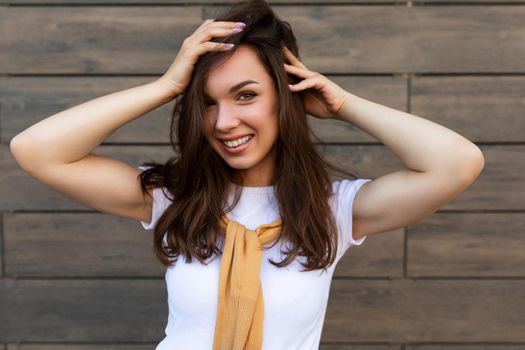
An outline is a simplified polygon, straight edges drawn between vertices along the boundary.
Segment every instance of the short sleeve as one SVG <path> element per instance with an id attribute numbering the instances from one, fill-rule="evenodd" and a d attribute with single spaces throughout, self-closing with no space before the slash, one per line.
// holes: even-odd
<path id="1" fill-rule="evenodd" d="M 360 179 L 351 180 L 345 179 L 334 182 L 334 190 L 336 197 L 337 207 L 335 211 L 335 215 L 342 238 L 343 246 L 343 252 L 353 245 L 361 245 L 367 237 L 365 236 L 355 241 L 352 236 L 352 210 L 355 197 L 360 188 L 367 182 L 373 179 L 358 178 Z"/>
<path id="2" fill-rule="evenodd" d="M 167 197 L 169 192 L 163 187 L 158 187 L 153 189 L 152 194 L 153 198 L 152 211 L 152 218 L 150 223 L 140 220 L 141 224 L 145 230 L 153 230 L 156 223 L 167 207 L 171 204 L 171 200 Z M 138 167 L 143 170 L 148 168 L 144 166 Z"/>

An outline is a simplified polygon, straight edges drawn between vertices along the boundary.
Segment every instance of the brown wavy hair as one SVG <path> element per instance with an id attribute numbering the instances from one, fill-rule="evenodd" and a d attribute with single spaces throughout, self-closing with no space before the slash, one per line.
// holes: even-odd
<path id="1" fill-rule="evenodd" d="M 328 200 L 333 190 L 328 171 L 342 173 L 351 178 L 355 176 L 327 162 L 317 151 L 313 139 L 320 141 L 310 130 L 303 102 L 303 92 L 290 92 L 286 84 L 300 81 L 285 71 L 282 45 L 288 47 L 293 54 L 299 58 L 297 43 L 289 23 L 278 18 L 266 1 L 254 0 L 234 3 L 216 17 L 216 21 L 241 21 L 247 23 L 244 30 L 226 37 L 215 38 L 211 41 L 235 43 L 234 48 L 227 51 L 209 52 L 201 56 L 195 65 L 191 79 L 185 92 L 177 97 L 171 120 L 170 142 L 175 154 L 164 164 L 146 162 L 141 164 L 149 167 L 139 175 L 142 190 L 145 195 L 149 195 L 145 188 L 165 187 L 171 195 L 173 203 L 162 214 L 154 229 L 154 252 L 166 268 L 182 253 L 190 263 L 193 256 L 203 263 L 215 253 L 223 253 L 217 246 L 217 239 L 220 232 L 219 219 L 239 202 L 242 188 L 236 188 L 232 205 L 225 208 L 229 182 L 242 184 L 242 175 L 229 165 L 211 148 L 204 135 L 204 124 L 205 102 L 204 87 L 209 72 L 218 63 L 229 58 L 239 44 L 249 45 L 256 53 L 259 59 L 274 82 L 278 97 L 278 116 L 279 134 L 275 143 L 277 158 L 272 182 L 283 226 L 277 242 L 284 236 L 289 240 L 292 248 L 286 252 L 286 258 L 280 262 L 269 260 L 274 266 L 281 267 L 287 266 L 299 255 L 307 258 L 306 263 L 300 262 L 307 270 L 325 269 L 335 261 L 337 249 L 337 226 Z M 162 242 L 166 233 L 167 246 Z M 173 140 L 176 132 L 178 143 Z"/>

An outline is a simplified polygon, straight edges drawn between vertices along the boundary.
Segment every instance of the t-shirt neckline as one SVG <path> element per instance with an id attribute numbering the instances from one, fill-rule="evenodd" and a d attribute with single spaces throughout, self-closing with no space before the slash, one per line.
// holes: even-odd
<path id="1" fill-rule="evenodd" d="M 267 186 L 260 186 L 256 187 L 246 186 L 241 186 L 231 182 L 229 183 L 234 186 L 234 189 L 238 187 L 242 187 L 242 193 L 245 194 L 264 194 L 273 193 L 275 185 L 274 187 L 273 185 Z"/>

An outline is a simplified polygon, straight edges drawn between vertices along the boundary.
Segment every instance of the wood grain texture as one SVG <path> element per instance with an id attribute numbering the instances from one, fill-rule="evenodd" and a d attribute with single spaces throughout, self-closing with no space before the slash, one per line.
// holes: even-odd
<path id="1" fill-rule="evenodd" d="M 460 215 L 452 213 L 438 213 L 408 228 L 408 274 L 415 277 L 426 276 L 443 276 L 466 277 L 472 276 L 487 277 L 525 277 L 525 240 L 523 236 L 525 225 L 525 213 L 464 213 Z"/>
<path id="2" fill-rule="evenodd" d="M 122 73 L 127 72 L 132 74 L 159 73 L 170 66 L 184 39 L 200 25 L 201 8 L 189 6 L 172 8 L 160 7 L 53 7 L 41 7 L 9 7 L 7 17 L 1 27 L 0 38 L 0 51 L 6 52 L 0 66 L 0 72 L 35 74 L 47 73 L 51 74 L 78 73 L 90 74 L 99 73 Z"/>
<path id="3" fill-rule="evenodd" d="M 525 79 L 521 76 L 446 76 L 424 77 L 416 76 L 411 79 L 411 113 L 422 116 L 457 132 L 472 141 L 484 143 L 491 142 L 524 142 L 525 116 Z"/>
<path id="4" fill-rule="evenodd" d="M 45 277 L 78 277 L 82 276 L 115 277 L 127 276 L 142 277 L 162 277 L 165 272 L 164 266 L 157 260 L 153 250 L 152 234 L 144 230 L 138 221 L 111 215 L 92 213 L 19 213 L 6 217 L 4 226 L 5 234 L 4 238 L 5 246 L 6 275 L 10 277 L 38 276 Z"/>
<path id="5" fill-rule="evenodd" d="M 375 102 L 432 120 L 457 132 L 479 145 L 485 157 L 485 167 L 479 178 L 465 192 L 417 224 L 368 237 L 362 246 L 353 246 L 335 269 L 320 350 L 525 350 L 525 246 L 524 233 L 525 185 L 522 175 L 525 171 L 525 77 L 525 33 L 523 0 L 509 2 L 501 0 L 433 0 L 384 2 L 377 0 L 273 0 L 275 12 L 292 25 L 299 44 L 301 59 L 310 69 L 321 72 L 348 91 Z M 14 135 L 50 115 L 102 95 L 150 82 L 160 76 L 170 65 L 183 41 L 196 27 L 232 1 L 139 0 L 0 0 L 0 175 L 0 350 L 150 350 L 162 339 L 167 319 L 166 292 L 162 266 L 153 257 L 151 231 L 145 232 L 138 221 L 97 212 L 60 195 L 22 171 L 10 153 L 8 143 Z M 307 121 L 320 140 L 330 145 L 316 145 L 327 159 L 360 177 L 374 178 L 404 167 L 382 143 L 350 124 L 334 120 L 322 121 L 310 116 Z M 137 166 L 148 160 L 163 161 L 172 155 L 167 132 L 173 101 L 120 128 L 93 152 Z"/>
<path id="6" fill-rule="evenodd" d="M 382 234 L 367 237 L 361 246 L 351 246 L 348 251 L 341 259 L 335 269 L 333 278 L 355 277 L 366 278 L 372 278 L 387 277 L 394 278 L 403 277 L 404 236 L 404 229 L 399 229 L 386 232 Z"/>
<path id="7" fill-rule="evenodd" d="M 319 348 L 321 350 L 401 350 L 401 347 L 398 345 L 360 345 L 338 344 L 321 344 Z"/>
<path id="8" fill-rule="evenodd" d="M 162 277 L 165 271 L 163 266 L 156 260 L 152 249 L 151 232 L 144 232 L 138 221 L 109 215 L 94 213 L 19 213 L 5 216 L 4 230 L 6 278 L 37 277 Z M 363 277 L 403 277 L 403 229 L 394 232 L 374 237 L 368 237 L 362 247 L 351 247 L 351 253 L 346 254 L 339 262 L 334 273 L 334 278 L 354 276 Z"/>
<path id="9" fill-rule="evenodd" d="M 151 350 L 155 346 L 153 343 L 149 345 L 136 345 L 130 344 L 120 345 L 112 344 L 90 345 L 56 345 L 32 344 L 8 345 L 7 350 Z M 321 350 L 401 350 L 400 346 L 396 345 L 343 345 L 321 344 L 319 348 Z M 3 349 L 1 345 L 0 349 Z M 507 350 L 513 350 L 512 348 Z M 508 349 L 500 349 L 504 350 Z"/>
<path id="10" fill-rule="evenodd" d="M 331 295 L 324 327 L 323 342 L 376 342 L 378 338 L 386 342 L 426 342 L 430 341 L 469 342 L 503 342 L 523 341 L 525 305 L 521 302 L 525 296 L 525 284 L 523 280 L 492 281 L 430 280 L 336 280 L 332 282 Z M 158 316 L 165 313 L 164 306 L 165 295 L 161 280 L 5 280 L 0 281 L 0 305 L 5 312 L 0 315 L 3 326 L 0 331 L 3 340 L 9 342 L 22 338 L 28 341 L 153 341 L 158 338 L 165 319 Z M 141 332 L 134 332 L 135 327 L 140 327 Z"/>
<path id="11" fill-rule="evenodd" d="M 2 140 L 9 140 L 24 129 L 51 115 L 97 97 L 151 82 L 157 79 L 157 75 L 149 77 L 10 77 L 2 79 L 2 99 L 3 109 L 0 115 L 2 126 Z M 123 126 L 107 138 L 104 143 L 169 143 L 169 121 L 176 102 L 172 101 Z M 407 78 L 393 77 L 345 77 L 333 76 L 332 79 L 343 88 L 365 98 L 375 100 L 392 108 L 406 110 Z M 336 120 L 322 120 L 309 116 L 308 121 L 317 137 L 324 142 L 337 142 L 352 143 L 363 142 L 378 143 L 378 141 L 351 124 Z"/>
<path id="12" fill-rule="evenodd" d="M 167 315 L 165 283 L 163 279 L 146 279 L 124 280 L 115 279 L 83 280 L 53 279 L 33 280 L 1 279 L 0 284 L 0 323 L 0 339 L 5 342 L 23 341 L 31 342 L 159 342 L 162 338 Z"/>
<path id="13" fill-rule="evenodd" d="M 207 0 L 198 1 L 176 0 L 157 0 L 150 2 L 146 2 L 143 0 L 126 0 L 124 1 L 114 0 L 47 0 L 2 0 L 14 5 L 23 4 L 33 4 L 37 5 L 48 4 L 90 4 L 129 5 L 147 5 L 149 6 L 159 4 L 167 5 L 174 4 L 172 5 L 201 4 L 207 5 L 226 4 L 230 4 L 236 1 L 234 0 L 223 0 L 219 1 Z M 317 0 L 270 0 L 266 1 L 272 5 L 295 4 L 299 5 L 306 4 L 312 4 L 317 5 L 324 2 Z M 330 4 L 343 4 L 366 3 L 374 3 L 385 2 L 378 0 L 330 0 Z M 403 4 L 405 1 L 391 1 L 394 3 Z"/>
<path id="14" fill-rule="evenodd" d="M 160 4 L 165 5 L 182 5 L 190 3 L 186 0 L 156 0 L 153 2 L 146 2 L 143 0 L 127 0 L 125 1 L 113 0 L 28 0 L 0 0 L 0 4 L 23 5 L 36 5 L 57 4 L 66 5 L 77 4 L 118 5 L 148 5 L 148 6 Z M 396 5 L 404 5 L 408 1 L 400 0 L 383 1 L 379 0 L 330 0 L 329 4 L 361 4 L 390 3 Z M 325 4 L 329 1 L 317 0 L 267 0 L 272 5 L 319 5 Z M 476 3 L 491 4 L 508 3 L 504 0 L 462 0 L 462 3 Z M 454 3 L 457 1 L 451 0 L 415 0 L 413 4 L 442 3 Z M 219 2 L 210 0 L 203 0 L 201 1 L 192 1 L 191 4 L 215 5 Z M 231 4 L 236 0 L 221 0 L 219 4 Z M 512 3 L 523 3 L 523 0 L 517 0 Z"/>
<path id="15" fill-rule="evenodd" d="M 71 344 L 65 345 L 55 344 L 51 345 L 41 344 L 22 344 L 18 345 L 8 344 L 7 350 L 151 350 L 156 346 L 155 342 L 147 345 L 123 344 L 110 344 L 88 345 L 81 345 Z"/>
<path id="16" fill-rule="evenodd" d="M 440 210 L 459 210 L 490 209 L 499 208 L 508 210 L 517 209 L 524 210 L 525 184 L 514 171 L 525 170 L 525 162 L 520 157 L 525 150 L 524 146 L 493 146 L 481 148 L 485 156 L 486 163 L 484 172 L 463 194 L 443 206 Z M 38 181 L 23 171 L 9 151 L 8 146 L 1 146 L 0 151 L 0 165 L 4 171 L 0 173 L 0 189 L 3 195 L 0 199 L 0 209 L 7 210 L 23 209 L 30 210 L 69 210 L 90 209 L 59 194 L 46 185 Z M 386 146 L 374 145 L 365 146 L 361 145 L 331 145 L 327 146 L 318 146 L 319 152 L 325 156 L 327 160 L 337 165 L 359 177 L 374 178 L 388 172 L 403 169 L 403 165 L 391 152 Z M 121 160 L 133 166 L 137 166 L 147 160 L 166 161 L 173 153 L 169 146 L 100 146 L 93 153 Z"/>
<path id="17" fill-rule="evenodd" d="M 408 345 L 404 348 L 407 350 L 439 350 L 443 349 L 450 350 L 523 350 L 525 344 L 517 345 L 511 345 L 513 344 L 505 345 L 500 345 L 478 344 L 465 344 L 461 345 L 451 344 L 453 345 L 446 344 L 441 345 Z"/>
<path id="18" fill-rule="evenodd" d="M 299 41 L 304 63 L 311 69 L 328 73 L 378 73 L 407 72 L 430 73 L 519 73 L 524 70 L 525 64 L 521 58 L 525 55 L 523 41 L 525 30 L 520 19 L 525 15 L 523 6 L 416 6 L 335 6 L 275 6 L 275 12 L 290 22 Z M 160 74 L 169 66 L 182 42 L 205 18 L 214 18 L 221 6 L 204 6 L 204 11 L 198 6 L 172 7 L 94 7 L 90 6 L 60 7 L 10 7 L 0 33 L 0 50 L 6 53 L 0 65 L 0 73 L 23 74 L 62 74 L 69 73 L 82 74 L 109 73 Z"/>
<path id="19" fill-rule="evenodd" d="M 458 132 L 474 142 L 525 142 L 525 121 L 522 117 L 525 113 L 525 78 L 516 76 L 422 77 L 411 78 L 411 86 L 409 91 L 407 79 L 400 77 L 387 77 L 327 76 L 350 93 L 396 109 L 406 111 L 407 95 L 411 94 L 411 113 L 433 121 Z M 158 76 L 144 77 L 17 77 L 0 78 L 2 139 L 7 141 L 27 127 L 50 115 L 97 97 L 154 81 Z M 169 143 L 167 128 L 175 102 L 170 102 L 148 113 L 132 123 L 123 126 L 108 138 L 105 143 Z M 351 124 L 336 120 L 322 120 L 309 116 L 308 121 L 317 137 L 324 142 L 359 143 L 378 143 L 378 141 Z"/>
<path id="20" fill-rule="evenodd" d="M 421 280 L 403 279 L 381 280 L 338 280 L 333 280 L 323 334 L 325 340 L 341 342 L 402 342 L 523 342 L 525 331 L 525 280 Z"/>

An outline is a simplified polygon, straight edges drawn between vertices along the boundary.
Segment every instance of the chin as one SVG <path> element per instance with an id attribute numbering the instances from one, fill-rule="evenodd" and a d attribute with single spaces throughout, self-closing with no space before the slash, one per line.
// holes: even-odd
<path id="1" fill-rule="evenodd" d="M 228 159 L 221 156 L 226 163 L 232 168 L 239 170 L 244 170 L 252 168 L 254 164 L 252 164 L 253 162 L 237 159 Z"/>

